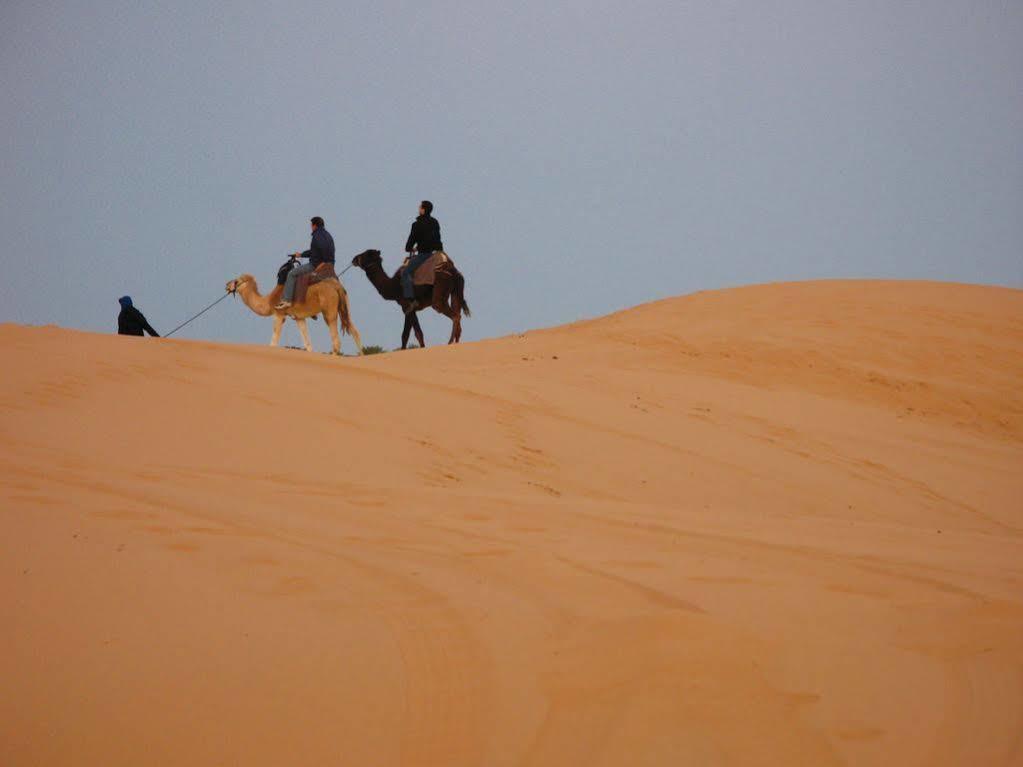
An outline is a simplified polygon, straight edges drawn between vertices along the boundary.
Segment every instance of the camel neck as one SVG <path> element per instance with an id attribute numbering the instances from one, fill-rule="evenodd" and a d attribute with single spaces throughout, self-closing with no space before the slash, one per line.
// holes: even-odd
<path id="1" fill-rule="evenodd" d="M 277 286 L 271 293 L 266 296 L 261 295 L 257 284 L 253 278 L 239 288 L 239 292 L 245 304 L 254 312 L 263 316 L 269 316 L 272 312 L 272 307 L 275 299 L 280 292 Z"/>
<path id="2" fill-rule="evenodd" d="M 384 270 L 381 262 L 376 262 L 366 267 L 365 272 L 367 277 L 382 297 L 387 300 L 395 300 L 398 294 L 397 287 L 397 281 L 389 277 Z"/>

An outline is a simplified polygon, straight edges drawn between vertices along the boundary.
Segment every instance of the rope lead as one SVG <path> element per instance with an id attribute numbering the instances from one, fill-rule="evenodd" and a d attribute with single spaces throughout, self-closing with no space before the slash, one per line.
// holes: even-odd
<path id="1" fill-rule="evenodd" d="M 163 337 L 167 338 L 171 336 L 183 327 L 199 317 L 203 314 L 208 311 L 221 301 L 234 293 L 229 291 L 202 310 L 182 323 L 164 336 Z M 354 262 L 347 267 L 338 274 L 338 278 L 341 276 L 354 266 Z"/>
<path id="2" fill-rule="evenodd" d="M 164 336 L 166 338 L 171 336 L 183 327 L 199 317 L 203 314 L 208 311 L 221 301 L 231 295 L 230 291 L 225 293 L 225 294 L 199 312 L 182 323 Z"/>

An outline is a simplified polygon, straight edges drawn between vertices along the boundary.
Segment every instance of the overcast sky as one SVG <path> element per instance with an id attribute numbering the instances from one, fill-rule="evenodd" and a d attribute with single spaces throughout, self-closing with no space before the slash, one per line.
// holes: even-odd
<path id="1" fill-rule="evenodd" d="M 308 217 L 323 215 L 342 259 L 373 246 L 395 267 L 420 198 L 433 199 L 447 249 L 464 273 L 474 317 L 465 323 L 465 341 L 560 323 L 694 290 L 770 281 L 833 277 L 921 278 L 1023 286 L 1023 2 L 984 0 L 609 2 L 194 2 L 0 0 L 0 232 L 4 255 L 0 320 L 112 331 L 121 294 L 130 293 L 158 330 L 165 331 L 220 295 L 227 278 L 253 271 L 268 288 L 286 253 L 308 247 Z M 380 300 L 360 271 L 344 276 L 364 341 L 394 347 L 402 325 L 399 309 Z M 180 333 L 183 337 L 266 343 L 271 322 L 228 300 Z M 450 323 L 433 314 L 426 326 L 429 342 L 445 341 Z M 327 332 L 316 322 L 313 343 L 328 349 Z"/>

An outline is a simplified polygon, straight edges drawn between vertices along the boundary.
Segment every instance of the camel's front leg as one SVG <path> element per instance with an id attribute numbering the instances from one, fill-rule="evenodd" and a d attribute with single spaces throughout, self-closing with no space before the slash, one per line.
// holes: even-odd
<path id="1" fill-rule="evenodd" d="M 416 314 L 412 313 L 404 316 L 404 325 L 401 336 L 401 349 L 403 350 L 407 349 L 408 342 L 413 328 L 412 325 L 412 320 L 415 315 Z"/>
<path id="2" fill-rule="evenodd" d="M 273 320 L 273 330 L 270 345 L 274 347 L 278 346 L 285 318 L 282 314 L 275 314 Z"/>
<path id="3" fill-rule="evenodd" d="M 313 349 L 308 331 L 306 320 L 296 318 L 295 322 L 298 326 L 303 342 L 305 350 L 309 352 L 313 352 Z"/>
<path id="4" fill-rule="evenodd" d="M 424 335 L 418 319 L 418 314 L 412 312 L 411 316 L 412 320 L 412 327 L 420 347 L 421 349 L 426 347 Z"/>

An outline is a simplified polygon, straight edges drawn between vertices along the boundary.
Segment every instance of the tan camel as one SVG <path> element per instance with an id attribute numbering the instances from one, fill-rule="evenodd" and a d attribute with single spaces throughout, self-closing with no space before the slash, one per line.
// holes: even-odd
<path id="1" fill-rule="evenodd" d="M 283 286 L 277 285 L 271 293 L 265 296 L 260 294 L 256 280 L 252 275 L 244 274 L 226 284 L 226 291 L 241 296 L 243 301 L 252 311 L 261 316 L 274 316 L 274 321 L 271 346 L 278 346 L 283 325 L 287 317 L 292 317 L 298 326 L 306 351 L 313 351 L 305 319 L 322 315 L 332 338 L 332 353 L 341 355 L 341 342 L 337 326 L 339 318 L 341 332 L 352 336 L 361 356 L 362 348 L 360 335 L 350 317 L 347 292 L 339 280 L 326 280 L 309 286 L 304 302 L 294 304 L 286 310 L 278 310 L 274 308 L 281 298 Z"/>

